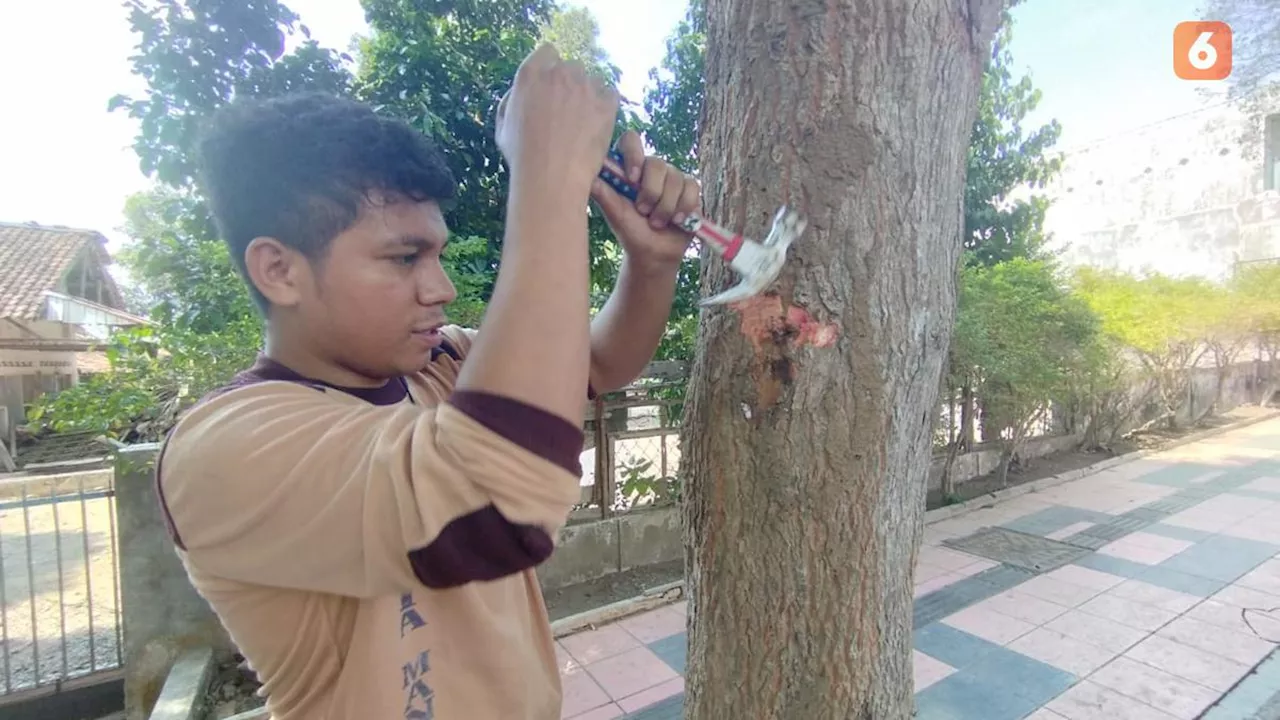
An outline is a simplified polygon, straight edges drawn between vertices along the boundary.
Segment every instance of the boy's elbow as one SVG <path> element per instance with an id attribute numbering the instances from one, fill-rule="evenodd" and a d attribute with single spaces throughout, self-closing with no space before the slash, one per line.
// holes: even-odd
<path id="1" fill-rule="evenodd" d="M 478 581 L 492 581 L 536 567 L 550 557 L 556 545 L 555 539 L 549 530 L 537 525 L 513 522 L 504 516 L 495 505 L 491 504 L 451 520 L 426 546 L 409 551 L 408 558 L 416 577 L 425 586 L 432 589 L 447 589 Z"/>

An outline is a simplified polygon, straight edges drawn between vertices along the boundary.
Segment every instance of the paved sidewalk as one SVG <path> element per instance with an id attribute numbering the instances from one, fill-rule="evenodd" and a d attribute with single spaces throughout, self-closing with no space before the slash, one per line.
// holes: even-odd
<path id="1" fill-rule="evenodd" d="M 1280 419 L 1274 419 L 928 526 L 916 569 L 915 680 L 918 717 L 922 720 L 1194 720 L 1242 720 L 1280 717 L 1280 589 Z M 679 718 L 685 659 L 685 606 L 682 602 L 562 639 L 558 646 L 565 693 L 564 717 L 585 720 Z"/>

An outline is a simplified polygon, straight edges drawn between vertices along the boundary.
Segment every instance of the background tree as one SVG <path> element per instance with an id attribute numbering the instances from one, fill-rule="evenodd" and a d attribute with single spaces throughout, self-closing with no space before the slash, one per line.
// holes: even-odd
<path id="1" fill-rule="evenodd" d="M 1196 277 L 1174 278 L 1154 273 L 1141 276 L 1133 276 L 1117 272 L 1085 267 L 1077 269 L 1073 283 L 1088 304 L 1101 318 L 1103 332 L 1132 353 L 1152 387 L 1161 410 L 1146 426 L 1164 423 L 1171 428 L 1178 427 L 1177 411 L 1188 397 L 1191 369 L 1195 367 L 1208 349 L 1207 339 L 1215 289 L 1208 282 Z"/>
<path id="2" fill-rule="evenodd" d="M 1006 9 L 983 76 L 977 115 L 969 145 L 964 203 L 964 240 L 966 264 L 991 265 L 1014 258 L 1036 258 L 1042 254 L 1045 241 L 1043 222 L 1050 199 L 1036 192 L 1061 169 L 1061 158 L 1048 153 L 1061 136 L 1061 125 L 1055 120 L 1029 132 L 1022 126 L 1026 116 L 1038 107 L 1042 95 L 1027 76 L 1014 80 L 1011 68 L 1012 17 Z"/>
<path id="3" fill-rule="evenodd" d="M 708 214 L 750 234 L 763 233 L 780 203 L 792 203 L 811 220 L 774 292 L 737 306 L 704 311 L 690 385 L 682 447 L 688 483 L 684 490 L 691 619 L 687 718 L 908 718 L 912 708 L 912 560 L 918 547 L 938 390 L 953 324 L 966 152 L 975 117 L 984 57 L 988 57 L 1003 3 L 989 0 L 927 0 L 911 5 L 875 0 L 858 5 L 762 0 L 707 0 L 706 121 L 697 144 Z M 733 281 L 722 262 L 704 264 L 701 285 L 710 292 Z"/>
<path id="4" fill-rule="evenodd" d="M 1027 115 L 1038 106 L 1042 95 L 1025 76 L 1015 81 L 1011 69 L 1012 18 L 1007 9 L 1002 12 L 1000 26 L 985 66 L 977 113 L 969 143 L 964 200 L 963 244 L 965 265 L 991 265 L 1014 258 L 1038 258 L 1044 255 L 1044 219 L 1050 199 L 1036 192 L 1061 169 L 1061 158 L 1047 154 L 1062 134 L 1056 119 L 1028 133 L 1023 124 Z M 978 402 L 973 386 L 962 379 L 968 375 L 959 369 L 952 369 L 947 391 L 952 402 L 960 402 L 960 424 L 958 436 L 950 439 L 952 460 L 958 450 L 971 448 L 976 439 Z M 944 483 L 950 482 L 950 461 L 944 472 Z"/>
<path id="5" fill-rule="evenodd" d="M 244 357 L 259 346 L 260 325 L 222 242 L 218 239 L 195 178 L 193 144 L 203 121 L 236 96 L 272 96 L 295 90 L 317 90 L 356 96 L 412 123 L 444 145 L 462 185 L 461 201 L 447 212 L 454 235 L 443 261 L 460 294 L 450 313 L 453 321 L 478 326 L 496 275 L 506 180 L 500 154 L 492 140 L 493 110 L 519 64 L 543 33 L 560 33 L 566 43 L 616 77 L 595 40 L 595 22 L 582 10 L 559 14 L 551 0 L 484 2 L 364 0 L 372 31 L 370 37 L 357 42 L 359 65 L 348 55 L 320 47 L 290 8 L 272 0 L 127 0 L 130 20 L 138 40 L 132 68 L 148 82 L 143 94 L 112 97 L 108 109 L 126 112 L 140 123 L 134 146 L 144 171 L 156 182 L 152 189 L 130 199 L 126 214 L 130 240 L 120 257 L 135 290 L 131 295 L 160 325 L 143 343 L 123 336 L 112 354 L 117 370 L 93 388 L 73 389 L 58 407 L 38 414 L 50 425 L 116 426 L 118 418 L 60 416 L 95 406 L 107 414 L 136 406 L 125 398 L 174 396 L 178 374 L 152 374 L 153 365 L 128 353 L 144 351 L 187 356 L 187 348 L 222 346 L 224 356 Z M 595 285 L 600 303 L 616 276 L 620 254 L 599 212 L 591 220 Z M 75 393 L 119 394 L 121 402 L 75 402 Z M 231 366 L 210 362 L 230 376 Z M 246 343 L 233 353 L 231 343 Z"/>
<path id="6" fill-rule="evenodd" d="M 1055 401 L 1063 400 L 1071 391 L 1071 382 L 1083 372 L 1098 334 L 1099 321 L 1086 304 L 1063 285 L 1049 261 L 1016 258 L 987 267 L 980 265 L 966 266 L 961 277 L 957 328 L 953 337 L 952 357 L 965 371 L 984 403 L 984 427 L 1000 444 L 1002 452 L 997 474 L 1000 485 L 1006 484 L 1010 466 L 1034 427 L 1046 419 Z"/>

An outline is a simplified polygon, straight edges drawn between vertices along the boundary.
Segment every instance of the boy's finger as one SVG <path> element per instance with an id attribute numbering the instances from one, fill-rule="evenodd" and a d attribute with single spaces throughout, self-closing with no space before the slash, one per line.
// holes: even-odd
<path id="1" fill-rule="evenodd" d="M 663 190 L 659 201 L 649 216 L 650 226 L 656 230 L 665 229 L 678 209 L 684 191 L 684 175 L 667 166 Z"/>
<path id="2" fill-rule="evenodd" d="M 700 187 L 697 181 L 691 176 L 682 174 L 683 180 L 683 187 L 679 202 L 675 213 L 672 217 L 672 222 L 679 224 L 683 223 L 688 216 L 701 210 L 701 202 Z"/>
<path id="3" fill-rule="evenodd" d="M 672 215 L 671 222 L 678 224 L 684 223 L 686 218 L 693 213 L 700 213 L 703 202 L 703 195 L 697 181 L 684 173 L 680 173 L 682 187 L 680 193 L 680 201 L 676 205 L 676 214 Z"/>
<path id="4" fill-rule="evenodd" d="M 551 66 L 560 61 L 560 55 L 554 44 L 547 42 L 541 42 L 522 62 L 516 73 L 517 78 L 534 71 L 544 69 Z"/>
<path id="5" fill-rule="evenodd" d="M 668 166 L 657 158 L 646 158 L 643 163 L 643 168 L 638 187 L 636 207 L 640 214 L 647 216 L 651 213 L 661 199 L 668 174 Z"/>
<path id="6" fill-rule="evenodd" d="M 614 147 L 622 154 L 624 161 L 624 168 L 627 173 L 628 180 L 633 184 L 639 181 L 644 167 L 645 159 L 645 150 L 642 139 L 639 133 L 633 130 L 628 130 L 621 135 Z"/>

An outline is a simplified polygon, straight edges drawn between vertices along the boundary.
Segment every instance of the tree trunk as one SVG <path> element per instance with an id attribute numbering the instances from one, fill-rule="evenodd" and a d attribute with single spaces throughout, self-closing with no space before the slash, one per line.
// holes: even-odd
<path id="1" fill-rule="evenodd" d="M 972 384 L 966 383 L 962 390 L 961 431 L 960 437 L 963 449 L 967 451 L 973 448 L 975 441 L 975 406 Z"/>
<path id="2" fill-rule="evenodd" d="M 780 203 L 790 204 L 809 217 L 809 229 L 791 249 L 789 265 L 768 295 L 703 313 L 689 392 L 683 445 L 687 485 L 685 508 L 691 619 L 686 718 L 717 719 L 894 720 L 911 716 L 913 559 L 920 540 L 936 404 L 954 320 L 964 170 L 979 83 L 1001 7 L 1000 0 L 841 1 L 709 0 L 704 129 L 700 146 L 706 214 L 757 238 L 764 235 Z M 704 291 L 737 281 L 717 259 L 703 266 Z"/>

